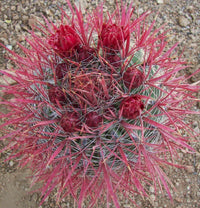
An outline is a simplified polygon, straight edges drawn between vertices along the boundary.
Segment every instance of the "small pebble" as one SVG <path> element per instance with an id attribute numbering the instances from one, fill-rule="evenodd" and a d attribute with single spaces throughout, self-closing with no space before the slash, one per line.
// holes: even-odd
<path id="1" fill-rule="evenodd" d="M 29 26 L 32 28 L 33 28 L 36 23 L 36 19 L 34 18 L 30 18 L 28 21 Z"/>
<path id="2" fill-rule="evenodd" d="M 15 25 L 15 30 L 18 32 L 22 31 L 21 30 L 21 26 L 18 24 Z"/>
<path id="3" fill-rule="evenodd" d="M 154 186 L 150 186 L 149 192 L 150 191 L 152 193 L 154 193 L 155 189 L 154 191 Z"/>
<path id="4" fill-rule="evenodd" d="M 9 163 L 10 166 L 12 167 L 14 164 L 15 163 L 11 160 Z"/>
<path id="5" fill-rule="evenodd" d="M 150 199 L 154 202 L 156 198 L 155 195 L 151 194 L 153 195 L 150 195 Z"/>
<path id="6" fill-rule="evenodd" d="M 145 12 L 144 11 L 142 8 L 141 8 L 139 8 L 138 11 L 140 15 Z"/>
<path id="7" fill-rule="evenodd" d="M 185 180 L 188 184 L 189 183 L 191 182 L 189 178 L 185 178 L 187 179 Z"/>
<path id="8" fill-rule="evenodd" d="M 7 28 L 7 24 L 0 20 L 1 29 L 2 28 L 6 30 Z"/>
<path id="9" fill-rule="evenodd" d="M 189 20 L 185 17 L 184 16 L 180 16 L 179 15 L 178 22 L 181 27 L 185 27 L 189 25 L 190 24 Z"/>
<path id="10" fill-rule="evenodd" d="M 176 197 L 175 200 L 180 203 L 182 202 L 182 199 L 180 197 Z"/>
<path id="11" fill-rule="evenodd" d="M 13 20 L 18 20 L 19 18 L 19 14 L 18 16 L 17 14 L 13 16 Z"/>
<path id="12" fill-rule="evenodd" d="M 29 17 L 27 15 L 23 15 L 22 18 L 22 20 L 25 21 L 23 22 L 28 21 Z"/>
<path id="13" fill-rule="evenodd" d="M 194 130 L 198 135 L 200 132 L 200 130 L 198 126 L 194 128 Z"/>
<path id="14" fill-rule="evenodd" d="M 16 6 L 11 6 L 11 10 L 14 11 L 16 10 Z"/>
<path id="15" fill-rule="evenodd" d="M 159 4 L 163 4 L 165 2 L 162 0 L 157 0 L 158 5 Z"/>
<path id="16" fill-rule="evenodd" d="M 192 125 L 193 125 L 194 128 L 198 126 L 198 122 L 196 121 L 194 121 Z"/>
<path id="17" fill-rule="evenodd" d="M 193 166 L 187 166 L 185 167 L 188 173 L 193 173 L 195 171 Z"/>
<path id="18" fill-rule="evenodd" d="M 189 13 L 193 13 L 194 11 L 194 7 L 190 5 L 190 6 L 187 7 L 187 9 Z"/>
<path id="19" fill-rule="evenodd" d="M 13 46 L 12 48 L 12 45 L 6 45 L 6 49 L 7 48 L 10 50 L 12 50 Z"/>
<path id="20" fill-rule="evenodd" d="M 8 40 L 6 38 L 2 37 L 0 37 L 0 41 L 3 42 L 4 45 L 8 45 Z"/>

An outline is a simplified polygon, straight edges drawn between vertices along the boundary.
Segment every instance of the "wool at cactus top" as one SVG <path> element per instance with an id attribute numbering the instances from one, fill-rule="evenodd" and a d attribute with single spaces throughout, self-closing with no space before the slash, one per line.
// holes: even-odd
<path id="1" fill-rule="evenodd" d="M 187 67 L 180 57 L 171 58 L 171 54 L 176 55 L 175 50 L 177 44 L 167 50 L 166 32 L 161 31 L 162 27 L 154 30 L 155 21 L 147 25 L 149 11 L 138 17 L 134 16 L 132 5 L 119 7 L 111 14 L 103 15 L 103 6 L 99 6 L 92 14 L 88 14 L 83 18 L 82 11 L 68 3 L 71 10 L 71 17 L 63 11 L 60 24 L 55 24 L 46 20 L 46 26 L 42 25 L 36 28 L 44 33 L 41 38 L 31 31 L 32 38 L 26 41 L 30 44 L 30 50 L 20 46 L 25 53 L 22 57 L 10 50 L 12 59 L 16 64 L 16 68 L 0 72 L 16 81 L 16 84 L 2 86 L 4 93 L 13 94 L 15 99 L 8 101 L 2 99 L 1 103 L 8 105 L 8 114 L 0 114 L 6 121 L 0 128 L 4 128 L 5 134 L 1 139 L 5 139 L 9 141 L 7 148 L 12 151 L 10 158 L 17 157 L 22 166 L 28 164 L 33 171 L 34 182 L 43 181 L 44 185 L 41 189 L 43 198 L 41 204 L 53 189 L 57 189 L 57 200 L 59 201 L 68 195 L 72 196 L 80 208 L 85 200 L 89 201 L 88 207 L 93 207 L 98 201 L 109 205 L 111 201 L 116 207 L 120 207 L 119 193 L 134 202 L 134 196 L 138 194 L 148 197 L 148 186 L 151 182 L 155 186 L 164 187 L 170 197 L 169 181 L 164 172 L 163 168 L 168 165 L 175 165 L 171 161 L 176 156 L 177 150 L 186 148 L 193 150 L 188 144 L 188 139 L 197 135 L 185 121 L 186 115 L 199 113 L 191 110 L 196 100 L 192 93 L 199 90 L 199 86 L 187 84 L 187 77 L 179 76 L 179 72 Z M 183 128 L 186 133 L 182 132 Z"/>

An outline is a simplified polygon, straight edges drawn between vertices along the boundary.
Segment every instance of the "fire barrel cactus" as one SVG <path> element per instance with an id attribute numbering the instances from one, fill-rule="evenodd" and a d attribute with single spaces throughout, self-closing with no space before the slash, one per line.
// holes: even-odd
<path id="1" fill-rule="evenodd" d="M 42 197 L 41 204 L 52 191 L 56 190 L 58 202 L 68 195 L 72 196 L 76 202 L 78 208 L 84 207 L 84 202 L 87 201 L 88 207 L 94 207 L 96 203 L 112 204 L 116 207 L 121 207 L 119 197 L 127 198 L 134 204 L 134 197 L 139 194 L 148 197 L 148 188 L 150 184 L 161 189 L 163 186 L 170 197 L 170 183 L 163 168 L 168 165 L 178 166 L 173 161 L 179 149 L 187 149 L 194 151 L 188 144 L 188 139 L 198 136 L 187 123 L 186 119 L 189 114 L 199 114 L 192 109 L 196 101 L 195 94 L 200 88 L 196 84 L 188 84 L 186 76 L 181 76 L 179 72 L 187 67 L 180 57 L 174 58 L 176 54 L 174 50 L 177 44 L 166 51 L 167 40 L 166 33 L 162 27 L 154 30 L 155 20 L 149 26 L 146 22 L 149 12 L 144 13 L 138 17 L 134 16 L 132 5 L 119 7 L 112 13 L 104 16 L 102 4 L 92 12 L 83 17 L 82 11 L 68 1 L 68 5 L 71 11 L 71 17 L 62 10 L 62 17 L 59 26 L 45 19 L 46 24 L 35 28 L 43 32 L 42 37 L 37 36 L 35 32 L 31 31 L 31 38 L 26 41 L 31 45 L 28 49 L 20 46 L 24 52 L 24 56 L 20 56 L 14 52 L 7 49 L 12 55 L 11 59 L 16 65 L 15 69 L 0 71 L 7 77 L 17 82 L 13 85 L 1 85 L 4 93 L 11 94 L 15 97 L 7 101 L 2 98 L 1 103 L 8 107 L 8 113 L 1 113 L 1 118 L 5 120 L 1 127 L 4 131 L 4 136 L 0 139 L 9 141 L 5 148 L 12 151 L 10 158 L 18 158 L 22 167 L 28 164 L 33 171 L 33 178 L 34 182 L 44 181 L 41 190 Z"/>

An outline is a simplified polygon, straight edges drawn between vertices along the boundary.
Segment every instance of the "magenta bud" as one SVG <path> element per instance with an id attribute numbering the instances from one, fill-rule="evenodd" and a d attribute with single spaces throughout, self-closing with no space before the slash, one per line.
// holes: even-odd
<path id="1" fill-rule="evenodd" d="M 129 119 L 133 119 L 137 118 L 140 114 L 141 110 L 145 109 L 144 108 L 144 105 L 142 101 L 141 102 L 141 97 L 138 95 L 131 95 L 133 96 L 126 97 L 121 103 L 120 107 L 120 111 L 122 111 L 122 116 Z"/>
<path id="2" fill-rule="evenodd" d="M 61 87 L 57 86 L 50 85 L 50 89 L 48 91 L 49 100 L 54 104 L 57 104 L 58 101 L 60 104 L 64 104 L 66 100 L 66 98 L 65 94 L 62 89 Z"/>
<path id="3" fill-rule="evenodd" d="M 123 76 L 123 80 L 126 87 L 129 88 L 131 85 L 131 89 L 133 89 L 139 87 L 144 82 L 144 78 L 145 78 L 143 73 L 138 69 L 134 67 L 130 67 L 124 72 Z"/>
<path id="4" fill-rule="evenodd" d="M 95 112 L 89 112 L 86 116 L 86 122 L 87 126 L 92 127 L 98 127 L 98 126 L 103 120 L 102 116 L 99 115 Z"/>
<path id="5" fill-rule="evenodd" d="M 75 112 L 66 112 L 66 113 L 62 115 L 61 119 L 60 124 L 64 131 L 70 133 L 77 131 L 79 128 L 80 130 L 80 120 L 77 113 Z"/>

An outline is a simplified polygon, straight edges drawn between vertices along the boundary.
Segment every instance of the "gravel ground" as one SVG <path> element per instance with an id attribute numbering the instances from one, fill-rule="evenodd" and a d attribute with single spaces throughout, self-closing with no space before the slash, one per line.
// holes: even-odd
<path id="1" fill-rule="evenodd" d="M 200 67 L 200 39 L 200 3 L 195 0 L 135 0 L 134 4 L 136 8 L 135 12 L 140 14 L 147 10 L 159 11 L 157 18 L 157 27 L 167 22 L 166 28 L 170 30 L 168 39 L 170 42 L 169 47 L 176 42 L 180 42 L 179 49 L 179 54 L 184 50 L 183 55 L 188 63 L 192 66 L 183 72 L 189 75 Z M 64 9 L 68 9 L 65 0 L 0 0 L 0 42 L 21 54 L 17 41 L 26 46 L 25 37 L 37 19 L 43 22 L 42 16 L 48 17 L 55 22 L 59 20 L 60 12 L 57 6 L 63 5 Z M 151 193 L 150 198 L 146 200 L 139 198 L 137 203 L 142 207 L 150 207 L 161 208 L 165 207 L 176 208 L 196 208 L 200 207 L 200 138 L 197 138 L 197 142 L 190 144 L 198 151 L 192 155 L 185 152 L 179 152 L 179 163 L 185 166 L 185 169 L 175 169 L 170 167 L 166 171 L 176 190 L 171 192 L 174 200 L 172 204 L 168 197 L 160 192 L 155 197 L 153 187 L 150 187 Z M 0 208 L 58 208 L 53 198 L 53 194 L 45 201 L 43 205 L 39 206 L 40 196 L 38 193 L 30 193 L 34 188 L 30 189 L 30 180 L 26 177 L 30 174 L 28 169 L 18 170 L 16 161 L 4 162 L 2 161 L 10 152 L 1 153 L 0 168 Z M 3 48 L 0 48 L 0 69 L 12 68 L 12 64 L 5 59 L 5 52 Z M 200 132 L 200 120 L 198 116 L 193 116 L 189 119 L 194 129 Z M 99 1 L 91 1 L 81 0 L 82 5 L 88 10 L 97 5 Z M 68 198 L 61 202 L 61 206 L 64 208 L 76 207 L 70 198 Z M 112 10 L 114 6 L 114 0 L 105 1 L 105 10 Z M 200 73 L 194 77 L 190 79 L 190 82 L 195 82 L 200 80 Z M 127 208 L 135 207 L 129 204 L 125 201 L 121 207 Z M 3 148 L 3 143 L 0 143 L 0 149 Z M 0 110 L 3 111 L 5 110 L 1 105 Z M 199 105 L 194 107 L 199 110 Z M 155 14 L 151 18 L 155 18 Z M 0 84 L 2 79 L 0 78 Z"/>

